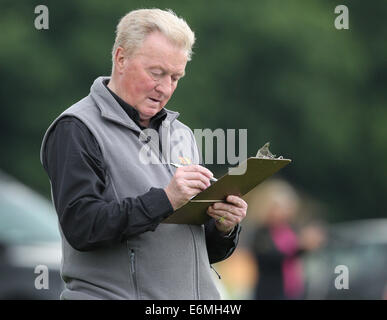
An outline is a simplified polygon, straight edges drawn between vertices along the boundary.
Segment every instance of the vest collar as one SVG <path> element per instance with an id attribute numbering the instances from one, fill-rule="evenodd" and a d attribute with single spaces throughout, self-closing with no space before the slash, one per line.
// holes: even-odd
<path id="1" fill-rule="evenodd" d="M 141 132 L 141 129 L 137 125 L 127 114 L 106 88 L 103 83 L 104 80 L 109 79 L 110 81 L 110 77 L 105 77 L 101 76 L 96 79 L 92 85 L 90 91 L 90 95 L 94 100 L 100 110 L 102 117 L 114 122 L 118 123 L 124 126 L 137 132 Z M 165 123 L 172 123 L 179 115 L 179 113 L 164 108 L 167 113 L 166 117 L 161 124 L 165 126 Z"/>

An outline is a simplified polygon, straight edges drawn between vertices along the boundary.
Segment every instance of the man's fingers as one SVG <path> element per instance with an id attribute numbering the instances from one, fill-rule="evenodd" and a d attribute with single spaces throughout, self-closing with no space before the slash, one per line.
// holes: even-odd
<path id="1" fill-rule="evenodd" d="M 190 199 L 191 198 L 195 196 L 204 190 L 197 188 L 189 188 Z"/>
<path id="2" fill-rule="evenodd" d="M 231 195 L 226 198 L 227 202 L 231 203 L 240 208 L 245 209 L 246 209 L 248 205 L 247 204 L 243 199 L 237 196 L 236 196 Z"/>
<path id="3" fill-rule="evenodd" d="M 216 203 L 213 205 L 213 209 L 216 211 L 224 211 L 229 213 L 230 214 L 238 216 L 242 216 L 242 208 L 229 204 L 219 202 L 221 203 Z"/>
<path id="4" fill-rule="evenodd" d="M 237 213 L 237 210 L 233 211 L 226 210 L 220 209 L 214 209 L 213 205 L 208 208 L 208 213 L 212 215 L 216 218 L 220 218 L 222 217 L 227 220 L 233 223 L 239 223 L 240 219 L 242 216 L 241 214 Z"/>
<path id="5" fill-rule="evenodd" d="M 208 186 L 203 181 L 199 180 L 185 180 L 185 186 L 186 186 L 192 189 L 199 189 L 201 191 L 205 190 Z"/>
<path id="6" fill-rule="evenodd" d="M 187 172 L 199 172 L 206 176 L 208 178 L 209 178 L 213 177 L 213 173 L 211 171 L 204 167 L 199 165 L 190 165 L 188 166 L 184 166 L 180 168 Z"/>
<path id="7" fill-rule="evenodd" d="M 215 213 L 214 213 L 209 210 L 208 211 L 208 215 L 215 219 L 218 223 L 222 223 L 222 225 L 232 227 L 230 226 L 234 226 L 240 222 L 241 221 L 234 216 L 224 211 L 218 211 Z"/>
<path id="8" fill-rule="evenodd" d="M 207 187 L 211 185 L 208 177 L 199 172 L 184 172 L 182 176 L 184 180 L 195 180 L 203 182 Z"/>
<path id="9" fill-rule="evenodd" d="M 242 221 L 246 217 L 247 204 L 244 200 L 237 196 L 229 196 L 226 198 L 227 202 L 226 203 L 218 202 L 220 203 L 215 203 L 209 207 L 207 211 L 208 215 L 216 220 L 216 226 L 220 231 L 225 232 L 229 232 L 234 227 Z"/>

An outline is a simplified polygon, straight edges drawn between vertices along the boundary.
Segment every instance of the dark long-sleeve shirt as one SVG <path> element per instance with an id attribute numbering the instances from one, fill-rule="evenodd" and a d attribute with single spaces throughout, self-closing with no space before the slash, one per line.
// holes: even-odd
<path id="1" fill-rule="evenodd" d="M 144 232 L 154 230 L 162 220 L 172 213 L 173 209 L 164 190 L 160 188 L 152 188 L 147 192 L 136 197 L 128 197 L 119 202 L 115 198 L 110 183 L 105 180 L 106 174 L 106 167 L 97 141 L 87 127 L 81 121 L 74 117 L 63 117 L 57 124 L 48 139 L 43 161 L 43 165 L 49 176 L 52 184 L 53 196 L 62 231 L 68 242 L 77 250 L 86 251 L 102 247 L 125 240 Z M 231 234 L 225 237 L 217 229 L 212 218 L 205 226 L 207 250 L 211 264 L 229 257 L 235 249 L 240 231 L 240 227 L 235 228 Z M 126 103 L 111 91 L 114 97 L 127 113 L 141 128 L 137 110 Z M 162 110 L 150 120 L 150 127 L 157 130 L 165 116 L 165 110 Z"/>

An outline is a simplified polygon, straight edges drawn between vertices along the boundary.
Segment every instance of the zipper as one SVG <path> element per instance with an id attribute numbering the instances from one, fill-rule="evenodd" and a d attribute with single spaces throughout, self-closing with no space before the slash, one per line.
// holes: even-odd
<path id="1" fill-rule="evenodd" d="M 133 276 L 135 273 L 135 254 L 133 250 L 130 250 L 130 260 L 131 272 Z"/>
<path id="2" fill-rule="evenodd" d="M 192 236 L 193 240 L 194 254 L 194 259 L 195 263 L 194 264 L 194 298 L 195 300 L 199 300 L 200 299 L 199 290 L 199 283 L 198 278 L 199 280 L 198 273 L 198 261 L 197 248 L 196 241 L 193 230 L 192 230 L 191 226 L 189 226 Z"/>
<path id="3" fill-rule="evenodd" d="M 219 280 L 221 280 L 221 276 L 220 275 L 212 265 L 210 265 L 210 268 L 215 272 L 218 277 Z"/>
<path id="4" fill-rule="evenodd" d="M 135 253 L 133 249 L 130 249 L 130 272 L 134 288 L 135 292 L 136 299 L 138 299 L 138 289 L 136 277 L 135 270 Z"/>

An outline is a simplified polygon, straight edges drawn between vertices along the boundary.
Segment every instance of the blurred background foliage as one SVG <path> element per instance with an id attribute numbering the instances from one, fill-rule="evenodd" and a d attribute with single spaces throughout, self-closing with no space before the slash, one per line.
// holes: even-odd
<path id="1" fill-rule="evenodd" d="M 0 119 L 1 154 L 0 168 L 48 197 L 50 193 L 48 179 L 39 161 L 39 151 L 42 137 L 52 120 L 69 106 L 88 94 L 90 86 L 97 76 L 111 74 L 111 56 L 115 27 L 120 17 L 130 10 L 147 7 L 170 8 L 186 19 L 196 34 L 197 40 L 192 61 L 187 66 L 186 73 L 167 108 L 181 112 L 180 119 L 192 128 L 248 129 L 248 156 L 254 156 L 261 145 L 270 140 L 272 153 L 293 159 L 293 163 L 280 174 L 305 195 L 318 201 L 324 208 L 324 219 L 330 221 L 385 216 L 387 208 L 385 197 L 387 193 L 387 112 L 386 103 L 387 67 L 386 63 L 387 37 L 387 6 L 384 0 L 366 1 L 301 0 L 297 1 L 270 0 L 228 1 L 123 1 L 115 0 L 21 1 L 1 0 L 0 71 L 3 79 L 0 88 L 2 115 Z M 34 7 L 43 3 L 49 7 L 49 30 L 37 30 L 34 26 Z M 334 7 L 343 3 L 349 7 L 349 30 L 336 30 Z M 226 170 L 222 167 L 212 169 L 217 173 Z"/>

